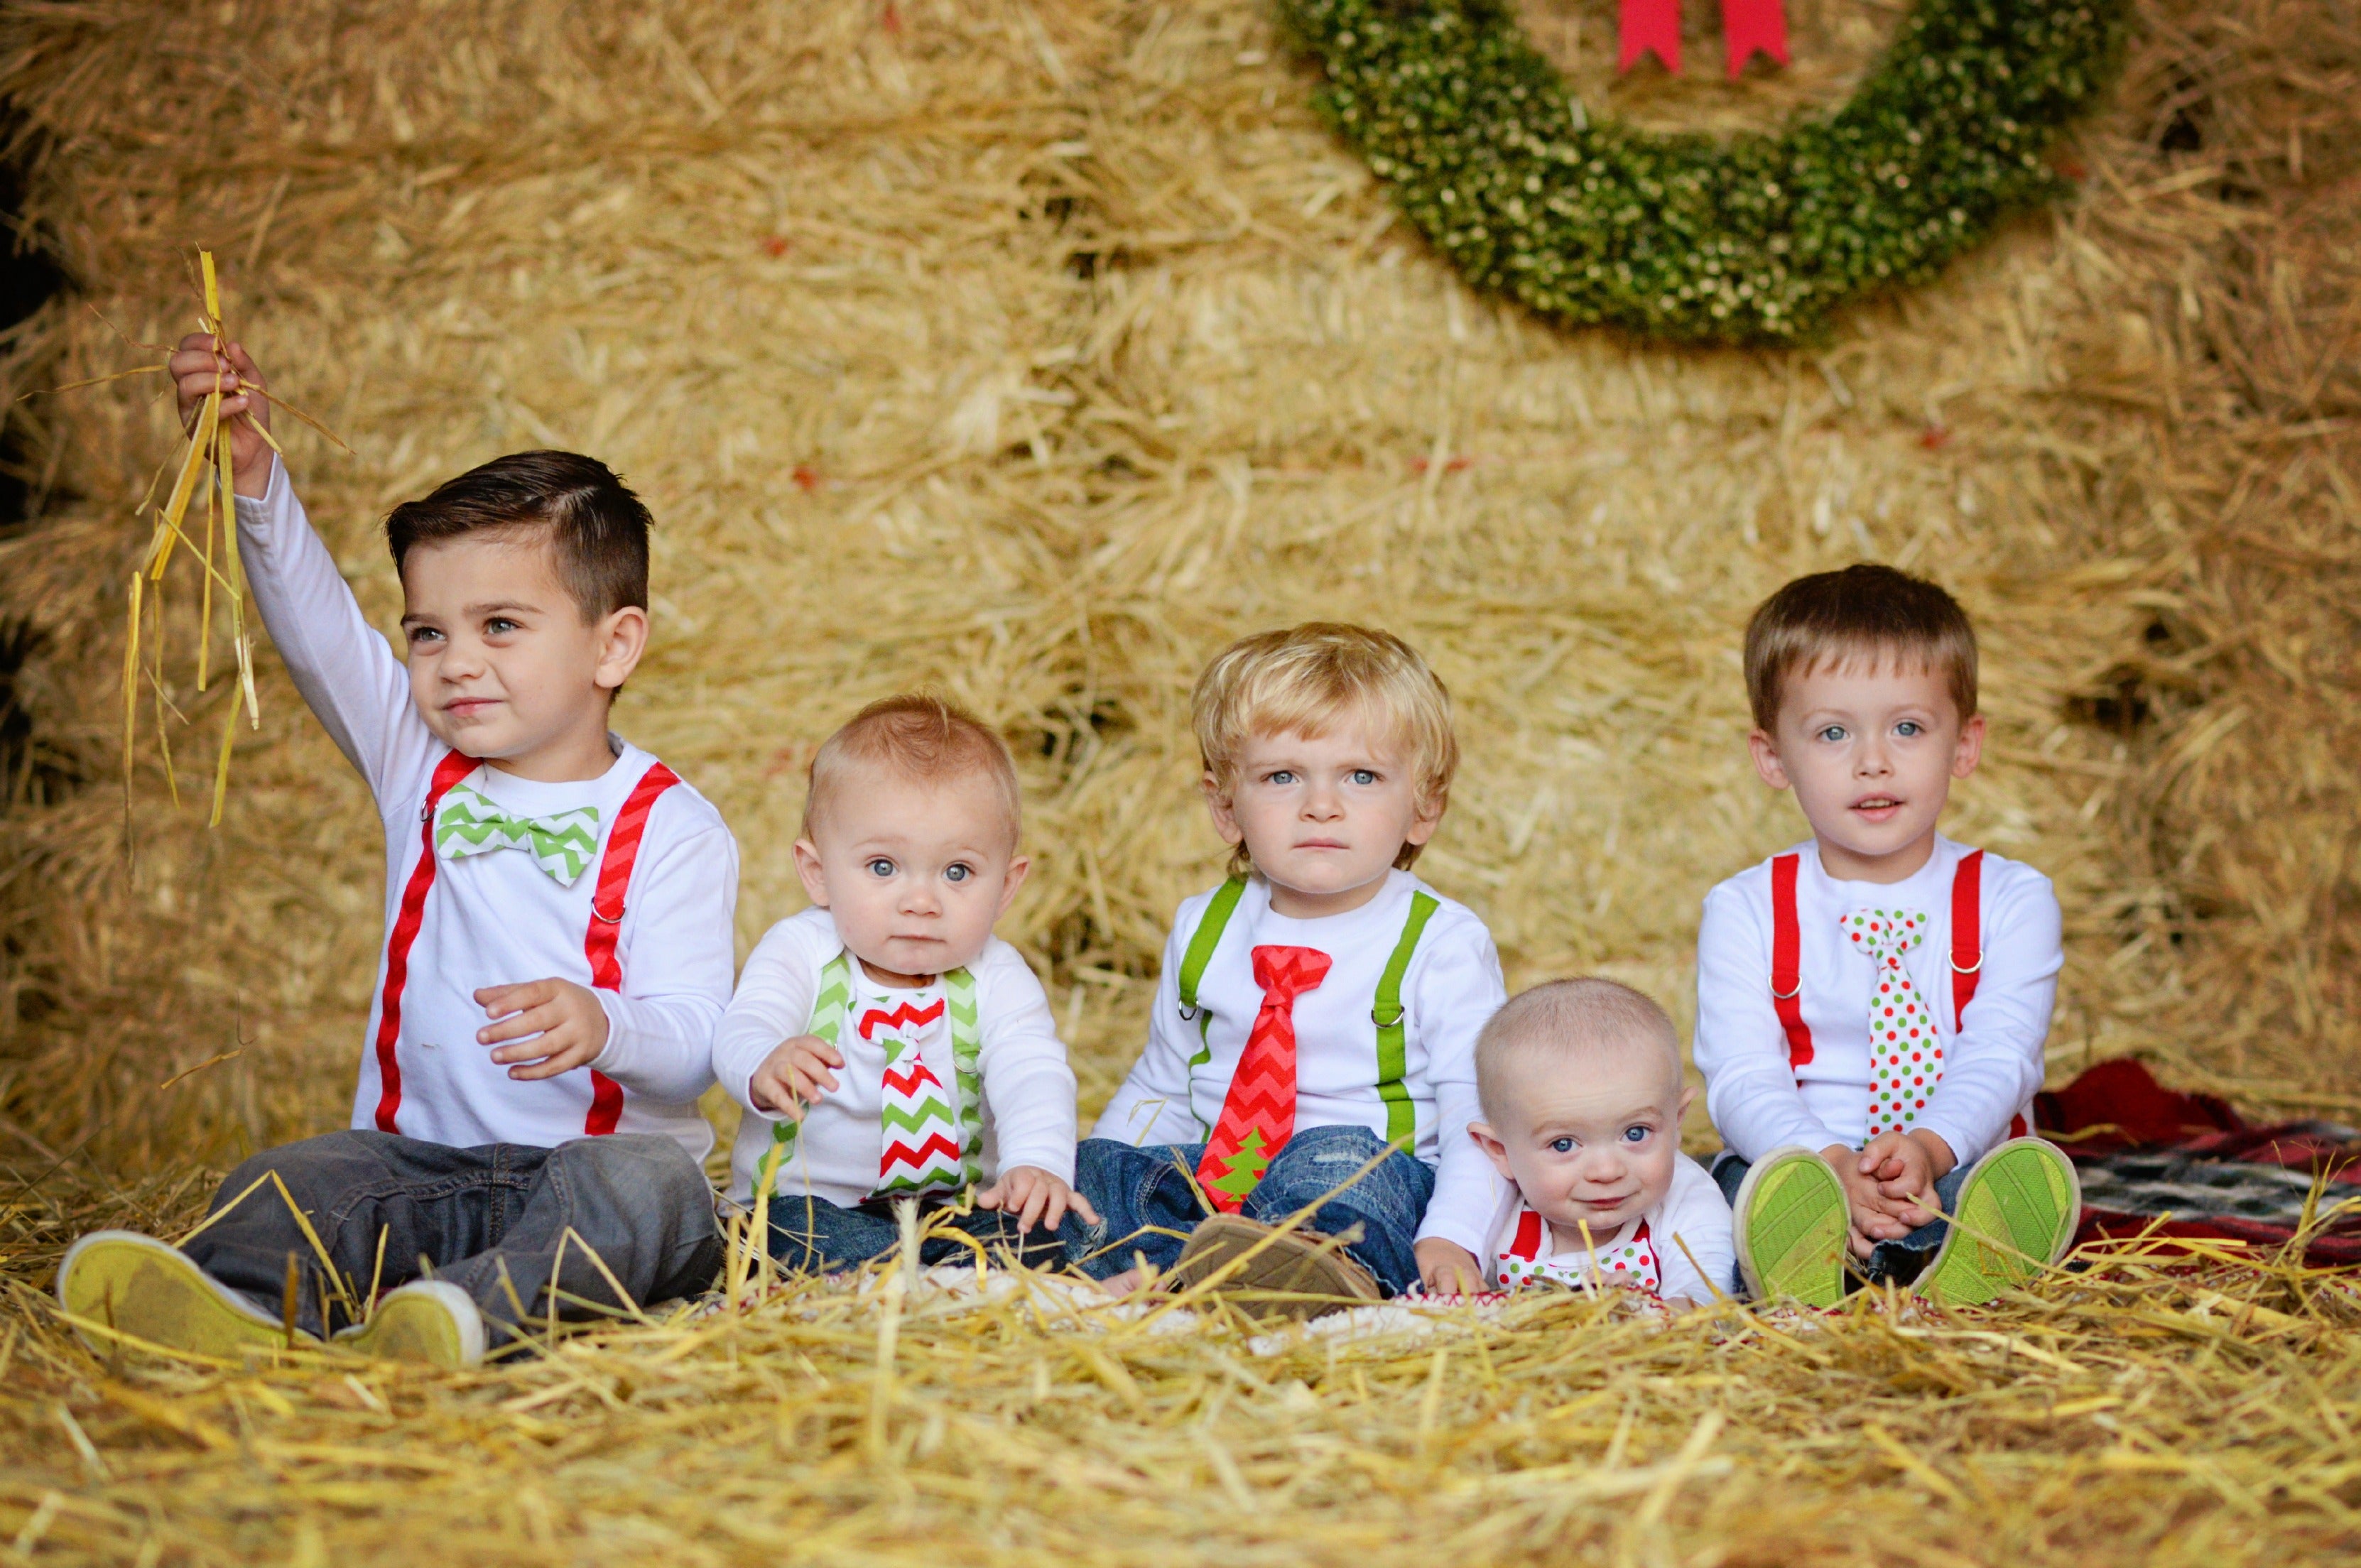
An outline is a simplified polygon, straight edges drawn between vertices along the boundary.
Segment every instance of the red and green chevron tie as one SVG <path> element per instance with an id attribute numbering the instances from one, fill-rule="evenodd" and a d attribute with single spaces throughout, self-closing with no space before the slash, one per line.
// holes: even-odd
<path id="1" fill-rule="evenodd" d="M 1298 997 L 1320 986 L 1333 965 L 1329 955 L 1309 948 L 1258 945 L 1252 951 L 1254 979 L 1265 993 L 1196 1174 L 1211 1204 L 1224 1212 L 1235 1212 L 1259 1182 L 1269 1163 L 1292 1133 L 1297 1102 L 1296 1036 L 1291 1011 Z"/>

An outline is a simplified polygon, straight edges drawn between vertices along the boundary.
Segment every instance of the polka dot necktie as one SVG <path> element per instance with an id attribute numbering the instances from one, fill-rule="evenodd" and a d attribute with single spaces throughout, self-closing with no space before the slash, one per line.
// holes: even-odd
<path id="1" fill-rule="evenodd" d="M 1842 928 L 1851 943 L 1872 959 L 1875 973 L 1870 1000 L 1871 1090 L 1867 1133 L 1872 1139 L 1885 1131 L 1915 1128 L 1941 1074 L 1943 1053 L 1925 1001 L 1903 965 L 1905 957 L 1925 939 L 1929 917 L 1921 910 L 1861 908 L 1843 917 Z"/>

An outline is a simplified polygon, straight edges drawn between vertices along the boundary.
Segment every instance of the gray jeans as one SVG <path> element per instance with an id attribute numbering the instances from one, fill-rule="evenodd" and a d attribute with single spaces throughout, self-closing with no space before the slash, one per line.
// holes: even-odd
<path id="1" fill-rule="evenodd" d="M 274 1318 L 281 1314 L 291 1256 L 298 1272 L 298 1326 L 322 1336 L 352 1321 L 350 1301 L 365 1306 L 373 1277 L 381 1291 L 425 1276 L 456 1284 L 476 1300 L 495 1347 L 548 1320 L 599 1317 L 623 1308 L 617 1286 L 637 1305 L 668 1299 L 708 1288 L 720 1268 L 722 1250 L 708 1179 L 677 1142 L 659 1135 L 620 1135 L 580 1139 L 548 1149 L 504 1144 L 456 1148 L 372 1131 L 344 1130 L 266 1151 L 246 1161 L 224 1182 L 212 1209 L 234 1208 L 189 1242 L 185 1251 L 208 1275 L 251 1298 Z M 269 1175 L 277 1173 L 346 1285 L 343 1297 L 328 1287 L 318 1253 Z"/>

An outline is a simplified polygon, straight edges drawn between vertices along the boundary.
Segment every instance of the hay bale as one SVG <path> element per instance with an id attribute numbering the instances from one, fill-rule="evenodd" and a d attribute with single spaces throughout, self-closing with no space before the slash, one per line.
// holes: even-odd
<path id="1" fill-rule="evenodd" d="M 1426 870 L 1493 921 L 1516 981 L 1602 968 L 1686 1008 L 1696 905 L 1707 885 L 1801 831 L 1745 767 L 1735 641 L 1746 609 L 1789 574 L 1872 554 L 1941 576 L 1984 626 L 1995 746 L 1952 827 L 2058 877 L 2070 940 L 2053 1068 L 2133 1047 L 2233 1095 L 2333 1104 L 2354 1058 L 2352 805 L 2354 15 L 2349 5 L 2151 0 L 2119 104 L 2080 139 L 2085 198 L 1799 356 L 1704 355 L 1543 332 L 1439 272 L 1306 108 L 1309 81 L 1247 0 L 875 0 L 778 7 L 673 0 L 624 12 L 261 0 L 199 10 L 74 0 L 0 17 L 0 58 L 35 156 L 27 214 L 106 316 L 149 342 L 181 330 L 176 246 L 211 242 L 257 353 L 356 447 L 348 459 L 290 433 L 312 510 L 380 626 L 398 598 L 374 526 L 389 504 L 496 452 L 554 441 L 598 451 L 643 491 L 659 519 L 655 649 L 617 719 L 718 800 L 745 848 L 744 938 L 798 904 L 786 850 L 809 746 L 863 699 L 931 680 L 993 717 L 1024 757 L 1037 874 L 1007 927 L 1048 976 L 1093 1106 L 1130 1058 L 1170 909 L 1215 872 L 1182 718 L 1194 669 L 1235 632 L 1313 613 L 1378 620 L 1420 643 L 1460 697 L 1467 771 Z M 379 872 L 362 794 L 268 660 L 264 715 L 218 836 L 151 832 L 131 878 L 102 791 L 0 817 L 0 1157 L 19 1168 L 0 1344 L 0 1545 L 98 1560 L 375 1562 L 425 1538 L 485 1562 L 662 1551 L 691 1560 L 973 1555 L 1393 1561 L 1611 1552 L 1620 1560 L 1849 1561 L 1881 1533 L 1964 1558 L 2273 1561 L 2352 1547 L 2353 1302 L 2340 1283 L 2224 1254 L 2193 1279 L 2131 1256 L 1991 1315 L 1920 1324 L 1872 1300 L 1817 1328 L 1697 1320 L 1661 1333 L 1561 1301 L 1444 1345 L 1308 1348 L 1263 1363 L 1221 1334 L 1136 1343 L 992 1313 L 906 1322 L 884 1381 L 873 1310 L 828 1299 L 700 1326 L 614 1332 L 522 1366 L 450 1379 L 310 1362 L 259 1373 L 120 1366 L 75 1349 L 29 1296 L 71 1233 L 101 1221 L 169 1231 L 204 1193 L 198 1166 L 340 1120 L 379 932 Z M 30 678 L 48 746 L 104 776 L 133 499 L 170 439 L 166 413 L 127 391 L 40 409 L 57 473 L 49 512 L 0 546 L 0 620 L 27 615 L 55 650 Z M 119 367 L 123 351 L 95 319 L 60 305 L 11 342 L 7 389 Z M 1680 90 L 1731 119 L 1781 109 L 1777 80 Z"/>

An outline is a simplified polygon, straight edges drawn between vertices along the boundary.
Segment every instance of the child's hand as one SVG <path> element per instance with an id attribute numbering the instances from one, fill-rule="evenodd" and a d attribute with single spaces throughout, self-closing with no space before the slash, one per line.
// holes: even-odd
<path id="1" fill-rule="evenodd" d="M 1957 1163 L 1947 1143 L 1937 1135 L 1924 1130 L 1889 1131 L 1871 1140 L 1862 1149 L 1858 1163 L 1861 1171 L 1875 1181 L 1881 1193 L 1893 1206 L 1894 1217 L 1916 1229 L 1938 1217 L 1937 1212 L 1918 1201 L 1930 1197 L 1935 1181 L 1948 1173 Z"/>
<path id="2" fill-rule="evenodd" d="M 225 355 L 215 350 L 214 338 L 202 333 L 186 335 L 167 363 L 177 391 L 180 420 L 184 429 L 193 430 L 204 398 L 217 389 L 224 393 L 219 418 L 230 424 L 234 489 L 239 495 L 258 499 L 267 492 L 272 451 L 258 427 L 270 424 L 268 396 L 236 390 L 240 378 L 259 389 L 265 385 L 260 371 L 240 344 L 227 344 Z"/>
<path id="3" fill-rule="evenodd" d="M 979 1208 L 1017 1214 L 1020 1232 L 1030 1232 L 1038 1226 L 1055 1231 L 1069 1210 L 1094 1226 L 1101 1219 L 1084 1198 L 1067 1182 L 1038 1168 L 1016 1166 L 1004 1169 L 995 1184 L 977 1190 L 974 1201 Z"/>
<path id="4" fill-rule="evenodd" d="M 829 1069 L 840 1069 L 845 1064 L 841 1054 L 816 1036 L 803 1035 L 788 1039 L 774 1049 L 752 1075 L 748 1095 L 757 1109 L 800 1123 L 806 1107 L 840 1085 Z"/>
<path id="5" fill-rule="evenodd" d="M 1422 1285 L 1429 1293 L 1440 1295 L 1470 1295 L 1487 1289 L 1481 1266 L 1475 1255 L 1456 1244 L 1437 1235 L 1415 1242 L 1414 1254 Z"/>
<path id="6" fill-rule="evenodd" d="M 1876 1178 L 1862 1168 L 1863 1155 L 1841 1145 L 1834 1145 L 1821 1151 L 1823 1159 L 1835 1170 L 1845 1190 L 1850 1223 L 1850 1245 L 1856 1257 L 1867 1258 L 1877 1242 L 1900 1239 L 1916 1227 L 1902 1220 L 1901 1212 L 1916 1206 L 1889 1198 L 1881 1189 Z"/>
<path id="7" fill-rule="evenodd" d="M 590 1063 L 601 1053 L 609 1036 L 609 1019 L 595 992 L 576 982 L 552 978 L 524 983 L 480 988 L 473 996 L 495 1022 L 477 1033 L 478 1043 L 492 1047 L 511 1039 L 522 1042 L 491 1051 L 491 1060 L 510 1066 L 509 1078 L 523 1081 L 550 1078 Z"/>

